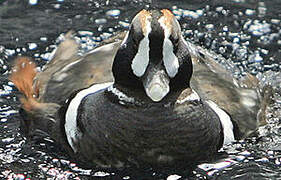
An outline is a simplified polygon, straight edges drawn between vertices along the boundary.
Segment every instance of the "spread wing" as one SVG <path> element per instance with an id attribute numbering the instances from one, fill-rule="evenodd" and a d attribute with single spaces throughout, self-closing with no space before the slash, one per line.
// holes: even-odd
<path id="1" fill-rule="evenodd" d="M 217 55 L 200 47 L 198 47 L 188 42 L 188 44 L 192 59 L 193 65 L 193 74 L 191 82 L 191 86 L 200 96 L 202 98 L 206 100 L 211 100 L 216 103 L 219 107 L 223 109 L 230 115 L 235 126 L 237 126 L 236 137 L 241 138 L 245 137 L 255 131 L 263 119 L 260 115 L 258 119 L 257 116 L 262 114 L 265 112 L 259 112 L 261 107 L 261 101 L 266 101 L 260 96 L 259 83 L 257 78 L 249 74 L 241 78 L 235 77 L 235 73 L 239 72 L 238 68 L 224 58 Z M 217 63 L 219 59 L 222 63 Z"/>
<path id="2" fill-rule="evenodd" d="M 47 64 L 42 72 L 38 74 L 35 81 L 39 86 L 39 98 L 41 102 L 49 102 L 61 104 L 63 102 L 69 97 L 72 92 L 89 86 L 94 83 L 98 83 L 112 81 L 113 79 L 111 71 L 111 66 L 115 55 L 120 44 L 120 40 L 118 41 L 111 42 L 105 45 L 102 45 L 84 55 L 85 56 L 79 56 L 77 53 L 78 49 L 78 45 L 72 37 L 72 33 L 68 33 L 65 40 L 59 46 L 55 54 L 53 59 Z"/>

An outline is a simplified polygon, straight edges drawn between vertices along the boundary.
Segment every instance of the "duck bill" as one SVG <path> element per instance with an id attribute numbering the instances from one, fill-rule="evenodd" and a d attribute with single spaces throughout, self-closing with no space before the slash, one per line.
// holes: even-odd
<path id="1" fill-rule="evenodd" d="M 148 71 L 148 73 L 144 76 L 143 83 L 145 91 L 147 95 L 152 101 L 157 102 L 161 101 L 168 93 L 170 89 L 169 86 L 169 79 L 165 71 L 166 70 L 156 70 L 152 71 Z"/>

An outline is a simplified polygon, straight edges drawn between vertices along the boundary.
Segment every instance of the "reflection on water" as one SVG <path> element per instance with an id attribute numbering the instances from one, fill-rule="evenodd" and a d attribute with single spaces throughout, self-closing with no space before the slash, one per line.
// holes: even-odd
<path id="1" fill-rule="evenodd" d="M 280 26 L 281 4 L 280 0 L 264 1 L 255 0 L 251 1 L 238 0 L 220 1 L 216 0 L 210 1 L 166 1 L 138 0 L 134 1 L 126 0 L 122 1 L 114 0 L 82 0 L 19 0 L 9 1 L 0 1 L 0 71 L 1 75 L 0 92 L 0 177 L 8 179 L 44 179 L 48 178 L 67 179 L 75 178 L 80 179 L 90 179 L 94 177 L 113 177 L 123 179 L 152 179 L 166 179 L 173 180 L 186 177 L 190 179 L 245 179 L 280 178 L 281 167 L 281 128 L 280 124 L 281 112 L 281 77 L 274 74 L 281 69 L 280 61 L 281 57 L 281 31 Z M 204 162 L 191 170 L 187 168 L 163 170 L 147 168 L 137 169 L 132 168 L 121 170 L 84 169 L 78 165 L 48 138 L 27 140 L 21 134 L 19 128 L 20 118 L 17 112 L 19 102 L 16 97 L 17 92 L 14 88 L 12 83 L 7 80 L 7 75 L 14 57 L 19 54 L 32 56 L 41 66 L 52 57 L 54 51 L 62 38 L 62 33 L 72 29 L 77 31 L 76 39 L 81 43 L 81 52 L 89 51 L 95 47 L 98 43 L 119 31 L 127 29 L 130 21 L 137 11 L 145 7 L 158 7 L 171 9 L 182 25 L 184 36 L 191 41 L 213 51 L 223 57 L 222 64 L 230 60 L 238 69 L 237 73 L 249 72 L 255 75 L 264 82 L 269 82 L 275 86 L 274 103 L 268 108 L 267 119 L 268 124 L 259 129 L 260 136 L 236 142 L 224 148 L 219 159 L 212 162 Z"/>

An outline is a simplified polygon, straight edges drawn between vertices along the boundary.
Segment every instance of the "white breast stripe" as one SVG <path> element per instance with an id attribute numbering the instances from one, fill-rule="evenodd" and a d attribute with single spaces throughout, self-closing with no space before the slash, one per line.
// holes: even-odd
<path id="1" fill-rule="evenodd" d="M 165 18 L 163 15 L 158 21 L 163 29 L 165 34 L 165 36 L 163 46 L 163 59 L 165 68 L 169 76 L 169 77 L 173 78 L 178 73 L 179 63 L 178 59 L 174 53 L 174 48 L 173 44 L 169 38 L 171 34 L 171 28 L 169 28 L 165 25 L 164 20 L 165 22 Z"/>
<path id="2" fill-rule="evenodd" d="M 218 115 L 222 125 L 223 129 L 224 136 L 224 140 L 223 145 L 226 145 L 234 141 L 235 139 L 234 140 L 233 124 L 231 120 L 229 115 L 224 111 L 216 104 L 212 101 L 207 101 L 207 102 L 209 105 L 215 112 Z"/>
<path id="3" fill-rule="evenodd" d="M 74 144 L 77 138 L 77 137 L 81 136 L 81 133 L 77 127 L 77 120 L 78 108 L 83 98 L 88 95 L 92 93 L 95 93 L 103 89 L 107 88 L 113 84 L 111 81 L 110 83 L 96 84 L 84 90 L 83 90 L 76 94 L 76 95 L 71 101 L 66 112 L 65 117 L 65 131 L 67 138 L 68 142 L 74 151 L 75 152 L 77 152 L 77 149 L 76 149 Z"/>
<path id="4" fill-rule="evenodd" d="M 132 69 L 134 74 L 139 77 L 141 77 L 145 72 L 149 62 L 149 38 L 148 36 L 151 31 L 151 23 L 148 21 L 146 21 L 146 33 L 144 37 L 140 42 L 138 49 L 138 51 L 133 60 L 131 66 Z"/>

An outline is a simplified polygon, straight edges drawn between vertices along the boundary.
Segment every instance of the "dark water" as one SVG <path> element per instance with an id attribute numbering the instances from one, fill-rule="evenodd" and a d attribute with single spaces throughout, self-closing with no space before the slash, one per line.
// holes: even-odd
<path id="1" fill-rule="evenodd" d="M 281 0 L 212 0 L 167 1 L 141 0 L 24 0 L 5 0 L 0 2 L 0 74 L 0 131 L 0 179 L 87 179 L 103 178 L 122 179 L 166 179 L 173 180 L 181 178 L 186 179 L 281 179 L 281 77 L 273 74 L 281 70 Z M 193 169 L 185 167 L 181 169 L 169 169 L 163 170 L 147 168 L 133 168 L 120 170 L 84 169 L 68 157 L 48 138 L 40 139 L 26 140 L 19 130 L 19 116 L 17 111 L 19 103 L 16 97 L 17 92 L 11 83 L 6 79 L 14 57 L 18 55 L 28 55 L 34 57 L 39 65 L 43 65 L 51 56 L 53 51 L 61 39 L 61 35 L 71 29 L 78 31 L 77 39 L 82 44 L 81 51 L 86 51 L 95 47 L 97 43 L 117 32 L 128 28 L 128 24 L 134 15 L 141 9 L 146 7 L 171 8 L 182 24 L 184 36 L 197 44 L 209 49 L 233 62 L 238 69 L 238 73 L 249 72 L 255 75 L 264 82 L 270 82 L 275 88 L 275 92 L 272 105 L 268 108 L 267 125 L 260 127 L 258 136 L 234 143 L 223 150 L 224 155 L 215 161 L 202 163 Z"/>

